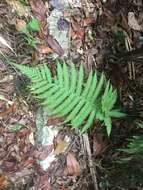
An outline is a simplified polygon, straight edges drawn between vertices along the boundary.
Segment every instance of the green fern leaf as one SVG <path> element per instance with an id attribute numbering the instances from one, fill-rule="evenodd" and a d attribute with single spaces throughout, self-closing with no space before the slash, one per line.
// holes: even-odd
<path id="1" fill-rule="evenodd" d="M 111 85 L 109 81 L 108 82 L 105 89 L 105 78 L 103 72 L 100 78 L 97 77 L 96 73 L 93 74 L 93 71 L 91 71 L 86 82 L 84 82 L 84 72 L 82 64 L 80 67 L 79 72 L 76 69 L 74 64 L 71 64 L 71 67 L 67 67 L 66 63 L 61 64 L 59 61 L 57 64 L 57 73 L 56 77 L 52 77 L 51 73 L 49 69 L 46 65 L 39 66 L 35 68 L 30 68 L 26 66 L 14 64 L 13 65 L 29 78 L 31 79 L 31 85 L 30 87 L 33 94 L 35 94 L 36 98 L 40 100 L 41 104 L 53 115 L 61 117 L 65 117 L 65 122 L 70 122 L 74 128 L 80 128 L 81 132 L 85 132 L 91 125 L 95 117 L 96 118 L 104 122 L 105 126 L 106 126 L 108 135 L 110 135 L 112 127 L 111 122 L 111 117 L 121 117 L 125 115 L 118 111 L 120 110 L 113 109 L 115 103 L 117 99 L 117 94 Z"/>

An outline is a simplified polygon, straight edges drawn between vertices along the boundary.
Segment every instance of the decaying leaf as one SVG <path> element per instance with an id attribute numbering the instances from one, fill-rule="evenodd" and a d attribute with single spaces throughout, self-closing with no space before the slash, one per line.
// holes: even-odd
<path id="1" fill-rule="evenodd" d="M 55 52 L 60 56 L 62 56 L 64 53 L 64 51 L 56 39 L 52 38 L 54 37 L 48 34 L 46 38 L 46 41 L 48 45 L 52 50 L 53 48 L 54 53 Z"/>
<path id="2" fill-rule="evenodd" d="M 4 95 L 0 94 L 0 100 L 6 101 L 9 105 L 13 105 L 14 102 L 10 100 L 7 99 Z"/>
<path id="3" fill-rule="evenodd" d="M 17 31 L 22 31 L 25 27 L 26 29 L 26 22 L 25 21 L 21 19 L 17 19 L 16 21 L 16 25 L 15 26 Z"/>
<path id="4" fill-rule="evenodd" d="M 14 53 L 14 51 L 7 41 L 1 36 L 0 37 L 0 46 L 2 43 L 2 45 L 7 47 L 8 48 Z"/>
<path id="5" fill-rule="evenodd" d="M 67 160 L 65 161 L 67 161 L 67 165 L 64 172 L 65 175 L 74 175 L 78 176 L 80 173 L 80 166 L 77 160 L 76 159 L 74 154 L 69 152 L 67 156 Z"/>
<path id="6" fill-rule="evenodd" d="M 37 1 L 33 0 L 29 0 L 30 5 L 33 12 L 36 17 L 39 21 L 41 21 L 45 20 L 46 16 L 46 7 L 43 1 L 41 0 L 35 0 Z"/>
<path id="7" fill-rule="evenodd" d="M 38 187 L 35 189 L 40 190 L 51 190 L 51 186 L 49 182 L 49 178 L 47 174 L 41 176 L 40 175 L 38 176 L 35 182 L 37 184 L 34 186 Z"/>
<path id="8" fill-rule="evenodd" d="M 73 21 L 72 22 L 71 36 L 73 39 L 77 39 L 75 38 L 82 40 L 83 40 L 85 33 L 84 28 L 81 27 L 77 22 Z"/>
<path id="9" fill-rule="evenodd" d="M 59 140 L 59 141 L 55 149 L 54 153 L 58 155 L 59 154 L 65 151 L 69 144 L 67 141 L 63 140 Z"/>
<path id="10" fill-rule="evenodd" d="M 140 25 L 138 23 L 137 19 L 135 17 L 134 12 L 129 12 L 128 15 L 128 24 L 130 27 L 131 28 L 134 30 L 141 31 L 142 29 Z"/>
<path id="11" fill-rule="evenodd" d="M 27 17 L 29 15 L 29 11 L 27 7 L 23 5 L 20 1 L 16 0 L 6 0 L 7 4 L 11 6 L 14 10 L 15 11 L 17 12 L 19 16 L 23 16 Z"/>
<path id="12" fill-rule="evenodd" d="M 53 50 L 47 46 L 45 45 L 37 45 L 37 49 L 39 53 L 44 54 L 48 54 L 53 52 Z"/>
<path id="13" fill-rule="evenodd" d="M 0 174 L 0 189 L 3 189 L 7 187 L 8 183 L 7 177 L 3 174 Z"/>
<path id="14" fill-rule="evenodd" d="M 13 113 L 15 111 L 16 107 L 16 103 L 14 102 L 12 105 L 7 108 L 4 112 L 0 112 L 0 117 L 4 117 L 8 115 L 6 114 Z"/>
<path id="15" fill-rule="evenodd" d="M 103 134 L 99 133 L 96 132 L 94 136 L 93 147 L 93 151 L 95 156 L 97 156 L 103 153 L 106 149 L 108 145 L 108 142 L 106 138 L 104 138 Z"/>

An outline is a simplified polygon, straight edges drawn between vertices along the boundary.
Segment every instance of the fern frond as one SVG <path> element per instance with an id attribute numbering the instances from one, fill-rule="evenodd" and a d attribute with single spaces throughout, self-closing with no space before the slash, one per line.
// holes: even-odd
<path id="1" fill-rule="evenodd" d="M 105 78 L 103 72 L 99 79 L 96 74 L 91 71 L 86 82 L 84 82 L 84 72 L 82 64 L 78 72 L 72 63 L 70 68 L 65 63 L 61 64 L 59 61 L 57 64 L 57 73 L 56 77 L 52 77 L 51 73 L 48 67 L 45 65 L 33 68 L 30 68 L 26 66 L 14 64 L 13 65 L 29 78 L 31 79 L 31 86 L 30 86 L 32 93 L 36 95 L 36 96 L 40 101 L 43 106 L 53 115 L 61 117 L 65 116 L 65 122 L 70 122 L 74 128 L 81 128 L 82 132 L 86 131 L 90 126 L 95 118 L 102 120 L 106 126 L 108 135 L 110 135 L 111 129 L 112 128 L 111 121 L 111 117 L 120 117 L 124 115 L 118 111 L 120 110 L 114 110 L 113 107 L 116 102 L 117 98 L 117 94 L 115 90 L 114 91 L 109 81 L 105 87 Z"/>

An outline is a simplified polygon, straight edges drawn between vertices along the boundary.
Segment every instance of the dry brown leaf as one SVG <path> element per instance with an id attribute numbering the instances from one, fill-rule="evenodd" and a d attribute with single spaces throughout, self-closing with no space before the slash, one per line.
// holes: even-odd
<path id="1" fill-rule="evenodd" d="M 56 147 L 54 152 L 55 154 L 59 154 L 65 151 L 69 144 L 69 143 L 64 140 L 59 140 L 59 141 Z"/>
<path id="2" fill-rule="evenodd" d="M 7 177 L 5 175 L 1 174 L 0 177 L 0 189 L 3 189 L 7 187 L 8 183 Z"/>
<path id="3" fill-rule="evenodd" d="M 135 17 L 134 12 L 129 12 L 128 15 L 128 25 L 129 25 L 131 29 L 139 31 L 143 30 L 142 29 L 140 25 L 139 26 L 137 19 Z"/>
<path id="4" fill-rule="evenodd" d="M 40 45 L 38 46 L 37 47 L 37 48 L 39 52 L 39 53 L 44 54 L 48 54 L 53 52 L 53 50 L 47 46 L 45 45 Z"/>
<path id="5" fill-rule="evenodd" d="M 42 147 L 40 147 L 36 150 L 34 152 L 34 157 L 37 159 L 41 160 L 45 160 L 50 153 L 51 153 L 53 149 L 53 145 L 46 145 Z"/>
<path id="6" fill-rule="evenodd" d="M 26 27 L 26 22 L 25 21 L 21 19 L 17 19 L 16 21 L 16 25 L 15 26 L 17 31 L 21 31 L 22 29 Z"/>
<path id="7" fill-rule="evenodd" d="M 77 38 L 83 40 L 85 33 L 84 27 L 83 29 L 77 22 L 73 21 L 72 22 L 72 29 L 70 29 L 74 31 L 71 33 L 75 35 L 73 37 L 72 35 L 70 36 L 74 39 Z"/>
<path id="8" fill-rule="evenodd" d="M 64 50 L 63 49 L 57 41 L 57 40 L 52 37 L 54 36 L 52 36 L 48 34 L 47 33 L 46 40 L 46 41 L 49 47 L 60 56 L 64 55 Z"/>
<path id="9" fill-rule="evenodd" d="M 37 1 L 33 0 L 29 0 L 30 5 L 33 12 L 36 17 L 40 22 L 45 20 L 46 16 L 46 7 L 43 1 L 41 0 L 35 0 Z"/>
<path id="10" fill-rule="evenodd" d="M 69 152 L 67 156 L 67 165 L 64 171 L 64 174 L 67 175 L 74 175 L 78 176 L 80 173 L 80 166 L 77 160 L 78 159 L 76 159 L 74 154 Z"/>
<path id="11" fill-rule="evenodd" d="M 51 190 L 51 186 L 49 182 L 49 179 L 47 174 L 41 176 L 39 175 L 35 181 L 35 185 L 37 190 Z"/>
<path id="12" fill-rule="evenodd" d="M 106 150 L 108 143 L 107 139 L 105 138 L 104 138 L 103 134 L 99 133 L 96 132 L 94 136 L 93 147 L 94 155 L 96 156 L 101 154 Z"/>
<path id="13" fill-rule="evenodd" d="M 83 25 L 86 26 L 88 26 L 94 22 L 94 19 L 90 17 L 86 17 L 83 21 Z"/>
<path id="14" fill-rule="evenodd" d="M 23 16 L 27 17 L 29 14 L 28 8 L 21 3 L 20 1 L 16 0 L 6 0 L 7 4 L 11 6 L 19 15 L 19 16 Z"/>
<path id="15" fill-rule="evenodd" d="M 0 117 L 4 117 L 8 115 L 6 114 L 13 113 L 15 111 L 16 107 L 16 102 L 15 102 L 3 112 L 0 112 Z"/>

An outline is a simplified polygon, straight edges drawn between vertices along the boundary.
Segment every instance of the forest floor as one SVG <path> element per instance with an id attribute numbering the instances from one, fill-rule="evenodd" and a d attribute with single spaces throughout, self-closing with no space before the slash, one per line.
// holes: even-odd
<path id="1" fill-rule="evenodd" d="M 129 139 L 136 135 L 143 134 L 143 130 L 138 127 L 137 123 L 143 123 L 143 4 L 142 0 L 49 0 L 0 0 L 0 189 L 7 190 L 86 190 L 143 190 L 143 172 L 139 171 L 143 166 L 143 159 L 123 164 L 116 162 L 125 155 L 120 150 L 126 147 Z M 118 96 L 118 105 L 128 116 L 121 118 L 112 120 L 113 126 L 110 137 L 107 136 L 105 129 L 101 122 L 95 120 L 92 126 L 85 134 L 81 135 L 78 130 L 73 130 L 67 124 L 58 129 L 58 134 L 56 128 L 62 121 L 58 118 L 53 118 L 48 116 L 29 92 L 26 85 L 29 85 L 29 80 L 9 64 L 11 62 L 30 66 L 34 66 L 46 63 L 52 72 L 55 73 L 56 63 L 56 59 L 65 59 L 70 66 L 70 61 L 75 63 L 77 70 L 82 63 L 87 77 L 91 69 L 99 73 L 103 72 L 117 90 Z M 38 141 L 43 142 L 45 137 L 46 132 L 38 132 L 38 125 L 45 126 L 49 129 L 55 125 L 55 134 L 48 131 L 47 138 L 51 139 L 50 144 L 39 144 Z M 49 166 L 46 166 L 44 160 L 47 158 Z"/>

